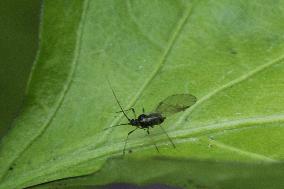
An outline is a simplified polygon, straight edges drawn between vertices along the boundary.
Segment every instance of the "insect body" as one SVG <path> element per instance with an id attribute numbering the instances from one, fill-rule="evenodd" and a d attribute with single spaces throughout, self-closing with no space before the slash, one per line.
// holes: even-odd
<path id="1" fill-rule="evenodd" d="M 131 119 L 130 121 L 130 125 L 135 126 L 141 127 L 142 128 L 146 128 L 153 127 L 153 126 L 161 124 L 166 118 L 167 117 L 163 117 L 162 114 L 158 113 L 151 113 L 149 114 L 143 114 L 139 115 L 137 119 Z"/>
<path id="2" fill-rule="evenodd" d="M 138 129 L 142 129 L 146 130 L 147 133 L 151 140 L 152 140 L 149 129 L 150 127 L 152 128 L 156 125 L 158 125 L 166 135 L 169 140 L 175 149 L 175 145 L 172 140 L 167 133 L 163 128 L 161 125 L 163 123 L 167 116 L 178 112 L 183 111 L 191 106 L 197 101 L 196 97 L 190 94 L 178 94 L 172 95 L 168 97 L 164 100 L 160 102 L 155 110 L 151 113 L 145 113 L 144 107 L 142 110 L 143 113 L 137 117 L 136 114 L 134 107 L 127 110 L 123 109 L 113 89 L 109 83 L 110 86 L 113 94 L 116 100 L 116 101 L 120 108 L 120 110 L 128 121 L 128 123 L 124 123 L 115 125 L 105 129 L 108 129 L 114 127 L 125 125 L 130 125 L 136 127 L 136 128 L 129 132 L 125 141 L 123 152 L 124 155 L 125 153 L 126 146 L 128 139 L 129 135 Z M 130 119 L 126 112 L 128 111 L 131 110 L 135 118 L 131 119 Z M 155 146 L 157 151 L 160 151 L 159 150 L 155 143 L 154 144 Z"/>

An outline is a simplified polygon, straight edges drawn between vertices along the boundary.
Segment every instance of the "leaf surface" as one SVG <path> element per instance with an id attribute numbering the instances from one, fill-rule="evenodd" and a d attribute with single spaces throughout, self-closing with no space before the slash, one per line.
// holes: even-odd
<path id="1" fill-rule="evenodd" d="M 151 129 L 151 135 L 162 152 L 158 155 L 144 130 L 135 131 L 129 138 L 127 149 L 131 149 L 133 153 L 127 155 L 135 158 L 157 156 L 206 160 L 249 162 L 275 162 L 282 161 L 284 156 L 283 142 L 284 100 L 283 93 L 284 23 L 284 4 L 281 0 L 273 3 L 265 1 L 231 1 L 227 0 L 215 1 L 119 1 L 115 0 L 77 1 L 58 1 L 44 1 L 40 40 L 40 52 L 32 76 L 23 111 L 14 124 L 14 129 L 1 141 L 0 156 L 0 188 L 19 188 L 53 180 L 90 173 L 99 169 L 107 158 L 121 155 L 127 133 L 133 128 L 126 126 L 106 130 L 102 129 L 128 121 L 120 114 L 115 114 L 119 109 L 107 83 L 109 79 L 124 109 L 135 107 L 137 114 L 141 113 L 143 107 L 149 111 L 155 109 L 158 103 L 172 94 L 194 94 L 199 100 L 186 111 L 178 113 L 165 121 L 164 128 L 178 147 L 173 149 L 164 133 L 158 127 Z"/>
<path id="2" fill-rule="evenodd" d="M 233 162 L 221 162 L 203 161 L 183 159 L 171 159 L 161 158 L 131 159 L 110 159 L 101 170 L 95 173 L 85 176 L 65 179 L 33 187 L 31 189 L 52 189 L 56 188 L 61 189 L 87 189 L 111 183 L 135 183 L 138 185 L 149 185 L 155 183 L 162 183 L 174 188 L 203 189 L 225 189 L 229 188 L 234 189 L 242 188 L 247 189 L 255 188 L 262 189 L 272 188 L 270 189 L 282 189 L 284 185 L 283 177 L 284 171 L 283 163 L 269 164 L 249 164 Z M 136 170 L 134 175 L 133 172 L 134 168 Z M 148 189 L 152 187 L 144 187 Z"/>

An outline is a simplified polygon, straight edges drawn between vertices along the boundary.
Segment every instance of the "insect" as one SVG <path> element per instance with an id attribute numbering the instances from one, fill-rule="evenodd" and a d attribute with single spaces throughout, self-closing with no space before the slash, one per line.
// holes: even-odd
<path id="1" fill-rule="evenodd" d="M 131 134 L 138 129 L 144 129 L 154 144 L 157 151 L 159 152 L 159 150 L 157 146 L 153 141 L 152 137 L 151 137 L 149 129 L 155 127 L 157 124 L 166 135 L 168 139 L 171 143 L 174 148 L 176 147 L 174 143 L 167 133 L 161 125 L 164 121 L 166 117 L 178 112 L 183 111 L 190 107 L 191 106 L 196 103 L 197 99 L 196 97 L 190 94 L 175 94 L 168 97 L 159 103 L 154 111 L 150 113 L 145 113 L 145 109 L 143 107 L 142 112 L 144 112 L 137 117 L 136 112 L 134 108 L 129 108 L 131 109 L 124 110 L 119 101 L 114 91 L 109 82 L 109 85 L 111 89 L 117 103 L 121 110 L 116 113 L 123 113 L 123 114 L 128 121 L 128 123 L 123 123 L 111 126 L 104 130 L 118 126 L 129 125 L 136 127 L 136 128 L 130 131 L 127 135 L 124 145 L 123 151 L 123 155 L 125 155 L 125 151 L 128 139 L 130 134 Z M 131 110 L 134 116 L 134 118 L 130 118 L 126 113 L 126 112 Z"/>

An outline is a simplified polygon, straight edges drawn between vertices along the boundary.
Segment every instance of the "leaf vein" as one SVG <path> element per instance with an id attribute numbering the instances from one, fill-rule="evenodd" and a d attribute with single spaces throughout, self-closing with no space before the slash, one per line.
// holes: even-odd
<path id="1" fill-rule="evenodd" d="M 121 153 L 121 148 L 118 147 L 123 147 L 124 143 L 120 141 L 119 143 L 113 143 L 115 144 L 105 146 L 99 149 L 95 149 L 95 151 L 90 151 L 89 147 L 77 148 L 81 149 L 75 153 L 64 156 L 68 158 L 62 160 L 62 163 L 57 165 L 56 167 L 52 167 L 48 164 L 37 168 L 31 171 L 27 174 L 26 172 L 24 177 L 29 178 L 32 176 L 36 175 L 39 177 L 47 174 L 51 174 L 63 168 L 73 167 L 95 159 L 103 159 L 111 154 L 114 155 Z M 234 129 L 242 127 L 247 127 L 253 124 L 257 123 L 261 124 L 278 122 L 279 124 L 280 122 L 284 123 L 284 113 L 279 115 L 275 115 L 263 117 L 259 117 L 247 118 L 238 120 L 223 122 L 224 123 L 215 124 L 204 126 L 200 128 L 195 128 L 180 130 L 176 132 L 171 132 L 171 134 L 177 137 L 174 141 L 178 143 L 189 142 L 189 141 L 193 142 L 196 141 L 191 139 L 187 136 L 196 136 L 196 137 L 215 132 L 215 133 L 221 130 L 228 129 Z M 144 145 L 144 138 L 134 140 L 131 146 L 133 148 L 140 146 L 143 142 Z M 234 149 L 235 152 L 237 152 L 248 155 L 250 152 L 243 151 Z M 250 154 L 250 157 L 261 159 L 259 154 Z M 89 152 L 84 156 L 85 160 L 81 158 L 81 154 L 85 152 L 85 151 Z M 152 144 L 150 144 L 145 148 L 152 147 Z M 230 146 L 222 146 L 228 148 L 229 151 Z M 262 160 L 266 159 L 262 156 Z M 23 174 L 18 177 L 23 177 Z M 204 132 L 204 130 L 208 131 L 210 132 Z M 16 180 L 19 178 L 13 178 Z M 185 139 L 185 135 L 187 138 Z"/>
<path id="2" fill-rule="evenodd" d="M 190 108 L 186 111 L 184 112 L 182 116 L 180 116 L 179 120 L 174 124 L 175 126 L 171 128 L 176 129 L 185 119 L 189 118 L 188 117 L 194 110 L 205 102 L 209 100 L 216 95 L 221 92 L 240 83 L 244 81 L 246 81 L 250 78 L 278 63 L 282 62 L 284 59 L 284 55 L 281 55 L 281 56 L 267 63 L 257 67 L 257 68 L 231 81 L 212 91 L 199 100 L 198 100 L 196 104 L 195 104 Z"/>
<path id="3" fill-rule="evenodd" d="M 144 31 L 143 30 L 140 25 L 136 18 L 135 17 L 132 11 L 131 4 L 129 0 L 126 1 L 127 5 L 127 11 L 129 15 L 130 20 L 131 20 L 137 29 L 147 40 L 153 44 L 158 47 L 158 48 L 163 50 L 165 45 L 160 43 L 151 36 Z"/>
<path id="4" fill-rule="evenodd" d="M 279 161 L 274 159 L 261 154 L 255 153 L 248 151 L 237 148 L 220 142 L 215 140 L 210 140 L 210 142 L 209 143 L 214 145 L 225 150 L 231 151 L 240 155 L 243 155 L 249 157 L 253 159 L 257 159 L 262 161 L 271 162 L 279 162 Z"/>

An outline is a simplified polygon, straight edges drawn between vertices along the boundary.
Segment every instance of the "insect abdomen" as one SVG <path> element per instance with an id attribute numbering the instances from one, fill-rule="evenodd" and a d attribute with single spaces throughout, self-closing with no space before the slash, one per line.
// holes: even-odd
<path id="1" fill-rule="evenodd" d="M 161 124 L 164 120 L 165 119 L 161 114 L 157 113 L 152 113 L 146 116 L 141 119 L 140 123 L 142 127 L 148 127 Z"/>

